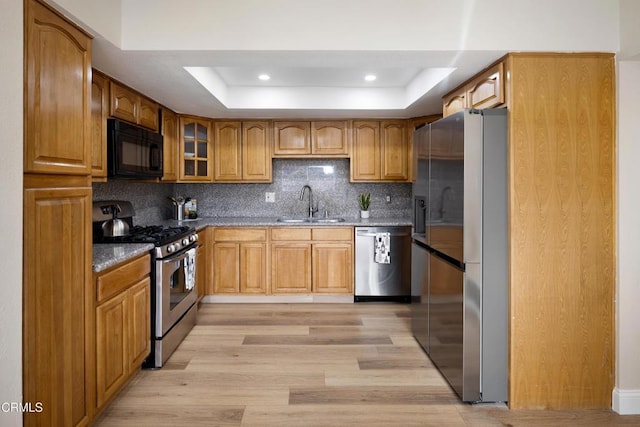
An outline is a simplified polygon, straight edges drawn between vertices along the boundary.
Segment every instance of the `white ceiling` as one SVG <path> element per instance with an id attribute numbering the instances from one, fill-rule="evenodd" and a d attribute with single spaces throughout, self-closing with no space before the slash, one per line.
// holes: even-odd
<path id="1" fill-rule="evenodd" d="M 181 0 L 49 0 L 94 35 L 93 66 L 179 113 L 225 118 L 269 118 L 412 117 L 440 113 L 442 96 L 509 51 L 615 51 L 619 50 L 618 7 L 609 0 L 481 0 L 348 0 L 308 0 Z M 264 71 L 273 77 L 269 82 L 257 81 L 256 76 Z M 379 79 L 370 83 L 361 80 L 366 73 L 375 73 Z"/>

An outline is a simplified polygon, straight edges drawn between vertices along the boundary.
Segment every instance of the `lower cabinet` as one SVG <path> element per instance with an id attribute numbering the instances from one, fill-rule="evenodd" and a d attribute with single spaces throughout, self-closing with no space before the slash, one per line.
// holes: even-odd
<path id="1" fill-rule="evenodd" d="M 267 290 L 266 266 L 267 262 L 267 228 L 214 228 L 213 233 L 213 288 L 215 294 L 235 294 L 239 293 L 256 294 L 265 294 Z"/>
<path id="2" fill-rule="evenodd" d="M 208 229 L 206 228 L 198 232 L 198 243 L 196 255 L 196 276 L 197 298 L 199 302 L 206 293 L 209 281 L 209 268 L 208 243 Z"/>
<path id="3" fill-rule="evenodd" d="M 128 263 L 119 265 L 96 277 L 97 294 L 96 315 L 96 374 L 97 408 L 101 408 L 112 398 L 139 367 L 150 352 L 150 256 L 146 255 Z"/>
<path id="4" fill-rule="evenodd" d="M 335 228 L 281 228 L 271 228 L 271 263 L 272 267 L 271 286 L 272 293 L 276 294 L 293 293 L 317 293 L 346 294 L 353 293 L 353 229 L 349 227 Z"/>

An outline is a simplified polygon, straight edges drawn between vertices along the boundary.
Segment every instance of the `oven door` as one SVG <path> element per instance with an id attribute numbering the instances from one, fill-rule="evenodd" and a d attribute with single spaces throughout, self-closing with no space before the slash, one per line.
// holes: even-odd
<path id="1" fill-rule="evenodd" d="M 167 258 L 156 260 L 156 281 L 155 332 L 156 339 L 164 336 L 189 309 L 196 302 L 197 296 L 197 288 L 194 280 L 193 286 L 190 290 L 187 285 L 187 275 L 185 268 L 189 254 L 189 250 L 196 247 L 194 244 L 177 253 Z"/>

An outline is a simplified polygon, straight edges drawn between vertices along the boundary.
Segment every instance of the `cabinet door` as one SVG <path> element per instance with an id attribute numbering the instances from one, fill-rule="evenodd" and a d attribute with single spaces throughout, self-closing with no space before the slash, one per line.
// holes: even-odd
<path id="1" fill-rule="evenodd" d="M 282 155 L 286 156 L 311 154 L 310 135 L 310 122 L 274 122 L 274 147 L 273 154 L 277 156 Z"/>
<path id="2" fill-rule="evenodd" d="M 128 292 L 122 292 L 96 308 L 96 354 L 97 404 L 100 408 L 121 386 L 127 380 L 130 363 L 129 353 L 128 298 Z"/>
<path id="3" fill-rule="evenodd" d="M 271 245 L 272 285 L 272 293 L 311 293 L 311 244 L 307 243 L 277 243 Z"/>
<path id="4" fill-rule="evenodd" d="M 505 102 L 504 95 L 504 63 L 500 62 L 475 78 L 467 87 L 467 92 L 466 94 L 468 107 L 480 109 L 485 108 L 490 108 L 498 106 Z"/>
<path id="5" fill-rule="evenodd" d="M 109 82 L 107 78 L 94 70 L 92 75 L 91 98 L 91 124 L 92 158 L 92 178 L 95 180 L 106 180 L 107 176 L 107 129 L 106 122 L 109 111 Z"/>
<path id="6" fill-rule="evenodd" d="M 41 413 L 25 413 L 24 425 L 70 425 L 87 424 L 92 410 L 94 397 L 93 376 L 93 354 L 95 331 L 93 324 L 93 305 L 94 293 L 91 281 L 92 262 L 91 229 L 92 193 L 91 187 L 46 189 L 40 188 L 28 188 L 24 190 L 23 291 L 23 394 L 25 402 L 41 402 L 46 410 Z M 84 183 L 91 184 L 87 177 Z"/>
<path id="7" fill-rule="evenodd" d="M 405 121 L 383 121 L 381 124 L 381 146 L 382 168 L 382 180 L 398 180 L 403 181 L 409 179 L 409 144 L 407 136 L 407 126 Z"/>
<path id="8" fill-rule="evenodd" d="M 345 156 L 348 155 L 349 139 L 349 129 L 347 121 L 320 121 L 311 123 L 312 154 L 327 155 L 341 155 Z"/>
<path id="9" fill-rule="evenodd" d="M 242 160 L 241 137 L 241 122 L 214 122 L 213 128 L 214 130 L 213 142 L 214 150 L 214 181 L 238 181 L 242 179 Z"/>
<path id="10" fill-rule="evenodd" d="M 187 181 L 212 181 L 212 159 L 213 153 L 211 147 L 211 122 L 207 120 L 197 119 L 185 116 L 180 118 L 180 148 L 179 152 L 180 162 L 180 180 Z"/>
<path id="11" fill-rule="evenodd" d="M 178 177 L 178 126 L 177 117 L 175 113 L 167 109 L 162 109 L 162 124 L 163 146 L 163 174 L 162 181 L 177 181 Z"/>
<path id="12" fill-rule="evenodd" d="M 129 308 L 130 315 L 129 318 L 130 323 L 129 336 L 129 372 L 140 367 L 145 358 L 150 354 L 150 339 L 151 335 L 150 326 L 150 279 L 146 278 L 134 285 L 128 290 Z"/>
<path id="13" fill-rule="evenodd" d="M 354 280 L 353 269 L 353 253 L 352 244 L 348 243 L 318 243 L 313 245 L 313 291 L 316 293 L 352 293 Z"/>
<path id="14" fill-rule="evenodd" d="M 115 82 L 111 81 L 110 86 L 110 94 L 111 98 L 110 107 L 110 114 L 112 116 L 131 123 L 136 124 L 139 113 L 139 95 L 130 89 L 120 85 Z"/>
<path id="15" fill-rule="evenodd" d="M 242 161 L 242 177 L 243 181 L 254 182 L 272 182 L 272 165 L 270 135 L 269 122 L 265 121 L 257 121 L 255 122 L 242 122 L 242 146 L 243 150 Z"/>
<path id="16" fill-rule="evenodd" d="M 240 292 L 245 293 L 264 294 L 266 290 L 266 244 L 262 243 L 242 243 L 240 246 Z"/>
<path id="17" fill-rule="evenodd" d="M 353 126 L 353 135 L 351 165 L 351 181 L 373 181 L 380 180 L 381 174 L 380 141 L 380 127 L 378 121 L 354 121 Z"/>
<path id="18" fill-rule="evenodd" d="M 139 102 L 137 122 L 136 123 L 141 126 L 145 127 L 155 132 L 157 132 L 159 128 L 159 105 L 153 101 L 143 96 L 138 96 Z"/>
<path id="19" fill-rule="evenodd" d="M 213 277 L 214 293 L 240 293 L 240 252 L 238 243 L 225 242 L 223 243 L 214 243 L 213 248 Z"/>
<path id="20" fill-rule="evenodd" d="M 459 111 L 467 107 L 466 94 L 464 88 L 459 91 L 451 94 L 447 96 L 443 99 L 443 117 L 446 117 Z"/>
<path id="21" fill-rule="evenodd" d="M 32 0 L 26 2 L 25 79 L 25 107 L 24 172 L 87 175 L 91 173 L 91 40 L 87 35 L 38 2 Z M 6 144 L 18 144 L 19 141 L 5 141 Z"/>

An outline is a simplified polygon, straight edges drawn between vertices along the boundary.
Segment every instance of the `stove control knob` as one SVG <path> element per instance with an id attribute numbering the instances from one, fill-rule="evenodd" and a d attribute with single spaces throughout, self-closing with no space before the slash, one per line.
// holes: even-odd
<path id="1" fill-rule="evenodd" d="M 192 243 L 196 241 L 197 239 L 197 235 L 192 235 L 189 237 L 189 241 Z"/>
<path id="2" fill-rule="evenodd" d="M 186 238 L 182 240 L 182 244 L 185 246 L 187 246 L 189 244 L 189 240 Z"/>
<path id="3" fill-rule="evenodd" d="M 167 252 L 169 253 L 173 253 L 175 250 L 175 246 L 172 244 L 167 247 Z"/>

